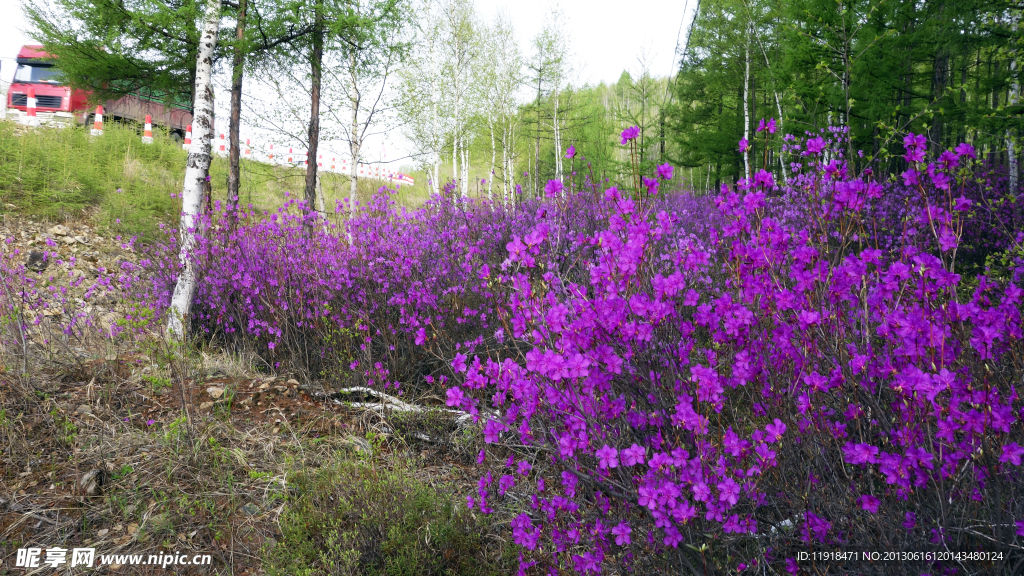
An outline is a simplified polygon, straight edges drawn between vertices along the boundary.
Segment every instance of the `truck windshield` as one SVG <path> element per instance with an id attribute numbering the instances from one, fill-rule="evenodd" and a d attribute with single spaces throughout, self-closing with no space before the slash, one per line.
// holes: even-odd
<path id="1" fill-rule="evenodd" d="M 34 65 L 22 64 L 18 66 L 15 75 L 14 82 L 35 83 L 44 83 L 57 84 L 56 76 L 58 72 L 53 66 L 43 65 Z"/>

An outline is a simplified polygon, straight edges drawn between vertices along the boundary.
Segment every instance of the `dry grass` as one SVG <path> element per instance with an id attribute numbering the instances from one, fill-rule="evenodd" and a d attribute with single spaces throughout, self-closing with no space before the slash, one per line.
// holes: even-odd
<path id="1" fill-rule="evenodd" d="M 98 554 L 158 554 L 165 552 L 213 555 L 215 574 L 262 574 L 263 557 L 282 537 L 279 521 L 292 498 L 290 478 L 358 458 L 385 469 L 411 470 L 412 480 L 464 494 L 472 491 L 474 478 L 466 458 L 449 459 L 452 443 L 418 443 L 414 437 L 424 429 L 373 411 L 353 410 L 284 375 L 272 376 L 259 373 L 248 359 L 206 350 L 174 355 L 160 342 L 150 342 L 145 355 L 106 348 L 101 355 L 60 362 L 36 362 L 29 377 L 7 363 L 0 371 L 0 549 L 0 574 L 14 563 L 16 549 L 33 546 L 95 547 Z M 160 571 L 150 566 L 126 566 L 103 569 L 118 574 L 148 574 Z M 425 430 L 439 438 L 436 429 Z"/>

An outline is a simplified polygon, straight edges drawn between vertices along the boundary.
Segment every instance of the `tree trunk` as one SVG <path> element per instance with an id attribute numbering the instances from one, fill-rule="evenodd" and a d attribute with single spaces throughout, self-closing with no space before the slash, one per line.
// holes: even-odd
<path id="1" fill-rule="evenodd" d="M 243 81 L 244 53 L 242 44 L 244 37 L 246 21 L 247 0 L 239 0 L 236 30 L 236 44 L 234 52 L 229 133 L 230 154 L 229 159 L 228 192 L 228 214 L 231 231 L 237 225 L 237 210 L 240 186 L 240 137 L 239 133 L 241 101 Z"/>
<path id="2" fill-rule="evenodd" d="M 204 191 L 210 165 L 210 154 L 212 134 L 213 92 L 211 81 L 213 57 L 218 37 L 221 0 L 207 0 L 203 33 L 197 58 L 193 128 L 193 139 L 188 157 L 182 197 L 183 203 L 179 232 L 181 239 L 179 258 L 181 270 L 171 299 L 167 330 L 172 339 L 183 341 L 185 334 L 184 321 L 189 315 L 196 288 L 196 281 L 193 257 L 199 214 L 203 204 Z"/>
<path id="3" fill-rule="evenodd" d="M 307 166 L 304 195 L 307 207 L 311 211 L 315 210 L 317 174 L 318 168 L 317 156 L 319 135 L 319 112 L 323 48 L 323 13 L 322 6 L 323 0 L 317 0 L 315 7 L 313 38 L 313 51 L 311 57 L 311 83 L 311 110 L 308 137 L 308 145 Z M 308 219 L 305 226 L 308 233 L 312 231 L 312 222 Z"/>
<path id="4" fill-rule="evenodd" d="M 1018 153 L 1016 149 L 1015 135 L 1011 129 L 1007 129 L 1005 135 L 1007 147 L 1010 195 L 1014 195 L 1018 192 L 1019 172 L 1019 168 Z M 1015 54 L 1010 63 L 1010 72 L 1011 82 L 1007 105 L 1011 106 L 1017 106 L 1019 97 L 1019 84 L 1017 76 L 1017 59 Z M 1017 16 L 1013 15 L 1013 28 L 1016 33 L 1017 27 Z"/>
<path id="5" fill-rule="evenodd" d="M 749 46 L 750 26 L 748 22 L 747 33 L 747 41 L 745 49 L 745 70 L 743 90 L 744 122 L 743 138 L 748 142 L 747 146 L 743 153 L 744 169 L 746 178 L 749 184 L 752 178 L 750 166 L 750 146 L 749 142 L 750 138 L 749 132 L 750 128 L 749 87 L 750 81 L 750 67 Z"/>
<path id="6" fill-rule="evenodd" d="M 553 132 L 555 148 L 555 157 L 556 179 L 561 180 L 563 175 L 562 172 L 562 152 L 558 116 L 559 98 L 556 92 L 553 96 Z"/>
<path id="7" fill-rule="evenodd" d="M 495 170 L 496 152 L 494 134 L 494 125 L 493 118 L 489 116 L 488 121 L 490 133 L 491 147 L 492 153 L 490 167 L 490 172 L 488 178 L 487 195 L 489 203 L 493 201 L 492 191 L 493 187 L 493 180 L 495 176 Z"/>
<path id="8" fill-rule="evenodd" d="M 534 172 L 534 179 L 535 183 L 534 194 L 536 197 L 540 197 L 540 175 L 539 171 L 540 157 L 540 116 L 541 84 L 542 72 L 538 68 L 537 95 L 537 102 L 536 107 L 537 111 L 536 118 L 536 146 Z"/>

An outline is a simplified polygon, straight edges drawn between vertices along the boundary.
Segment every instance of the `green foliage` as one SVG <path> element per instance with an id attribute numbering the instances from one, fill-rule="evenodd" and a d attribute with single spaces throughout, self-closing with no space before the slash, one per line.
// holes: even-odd
<path id="1" fill-rule="evenodd" d="M 117 231 L 153 235 L 157 220 L 178 211 L 171 194 L 180 190 L 186 154 L 177 143 L 167 137 L 157 137 L 152 145 L 143 145 L 135 129 L 107 122 L 103 137 L 91 138 L 86 130 L 71 127 L 27 130 L 10 122 L 0 122 L 0 201 L 16 205 L 22 211 L 32 215 L 53 218 L 74 214 L 87 207 L 100 206 L 102 220 Z"/>
<path id="2" fill-rule="evenodd" d="M 58 0 L 53 3 L 24 3 L 25 14 L 33 29 L 33 34 L 59 62 L 64 81 L 78 88 L 91 90 L 98 99 L 113 98 L 142 89 L 149 94 L 158 94 L 190 110 L 200 36 L 198 23 L 202 16 L 206 0 L 177 0 L 165 3 L 134 0 Z"/>
<path id="3" fill-rule="evenodd" d="M 180 201 L 187 155 L 178 143 L 155 128 L 155 142 L 148 145 L 141 144 L 138 128 L 107 121 L 102 137 L 91 138 L 86 130 L 74 127 L 28 130 L 11 122 L 0 122 L 0 212 L 7 203 L 26 215 L 54 219 L 80 214 L 84 209 L 99 208 L 98 220 L 119 235 L 138 236 L 144 243 L 160 238 L 159 223 L 175 224 L 180 211 Z M 278 166 L 242 160 L 240 200 L 243 206 L 252 205 L 257 209 L 272 210 L 280 206 L 287 192 L 302 190 L 304 169 Z M 322 180 L 326 204 L 331 207 L 337 199 L 348 198 L 348 176 L 325 173 Z M 227 159 L 214 157 L 210 170 L 214 202 L 226 200 Z M 367 201 L 382 183 L 362 178 L 358 198 Z M 397 199 L 412 205 L 422 204 L 423 198 L 410 190 Z"/>
<path id="4" fill-rule="evenodd" d="M 489 542 L 485 536 L 490 526 L 453 501 L 445 490 L 432 488 L 410 477 L 409 470 L 375 468 L 364 462 L 341 461 L 320 470 L 302 473 L 290 478 L 295 495 L 280 520 L 283 537 L 279 544 L 265 553 L 265 568 L 270 576 L 327 574 L 379 576 L 407 576 L 507 574 L 513 567 L 511 547 Z"/>
<path id="5" fill-rule="evenodd" d="M 1019 81 L 1019 67 L 1014 68 L 1022 37 L 1019 27 L 1020 8 L 1005 0 L 967 0 L 963 2 L 891 2 L 883 0 L 796 0 L 781 3 L 762 0 L 713 0 L 701 2 L 674 87 L 674 103 L 669 110 L 669 123 L 678 154 L 672 159 L 679 165 L 711 171 L 713 180 L 729 181 L 742 176 L 742 157 L 736 146 L 746 127 L 752 136 L 760 118 L 779 118 L 781 131 L 798 134 L 831 126 L 848 126 L 851 137 L 850 151 L 864 150 L 865 160 L 876 157 L 887 159 L 887 153 L 908 131 L 927 135 L 932 152 L 966 140 L 996 153 L 990 158 L 1005 161 L 1007 132 L 1021 129 L 1023 106 L 1013 102 L 1011 85 Z M 744 125 L 744 89 L 748 94 L 749 127 Z M 886 167 L 890 170 L 903 170 L 898 156 Z M 755 143 L 751 158 L 764 158 Z M 744 87 L 747 65 L 750 69 L 750 83 Z"/>

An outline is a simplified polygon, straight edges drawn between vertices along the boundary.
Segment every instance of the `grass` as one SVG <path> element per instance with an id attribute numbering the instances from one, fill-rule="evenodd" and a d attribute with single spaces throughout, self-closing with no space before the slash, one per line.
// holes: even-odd
<path id="1" fill-rule="evenodd" d="M 129 345 L 113 359 L 39 364 L 25 382 L 0 354 L 0 541 L 0 560 L 13 562 L 15 549 L 32 546 L 94 546 L 100 554 L 157 554 L 168 551 L 213 555 L 213 568 L 182 573 L 224 574 L 481 575 L 512 573 L 517 558 L 505 534 L 508 519 L 474 515 L 465 508 L 464 498 L 475 482 L 459 466 L 450 465 L 444 440 L 435 451 L 412 450 L 399 435 L 377 433 L 383 423 L 373 414 L 327 403 L 321 404 L 279 378 L 260 376 L 245 358 L 187 348 L 173 360 L 164 359 L 163 346 L 156 342 L 146 351 Z M 442 424 L 409 421 L 400 426 L 408 434 L 428 432 L 441 441 Z M 200 407 L 211 384 L 226 390 L 212 406 Z M 357 450 L 351 439 L 367 437 L 371 452 Z M 82 480 L 95 476 L 97 489 L 87 489 Z"/>
<path id="2" fill-rule="evenodd" d="M 157 237 L 160 223 L 174 223 L 180 211 L 180 201 L 173 197 L 181 193 L 187 155 L 180 145 L 158 129 L 154 130 L 154 143 L 142 145 L 137 127 L 110 122 L 105 124 L 103 136 L 94 138 L 82 127 L 29 129 L 11 122 L 0 122 L 0 213 L 13 212 L 53 221 L 77 217 L 84 211 L 96 210 L 96 222 L 124 236 L 138 236 L 144 243 Z M 269 165 L 242 159 L 241 165 L 240 202 L 260 210 L 273 210 L 281 205 L 287 194 L 301 195 L 304 188 L 305 169 Z M 326 207 L 331 213 L 336 200 L 349 198 L 349 178 L 343 175 L 324 173 L 322 179 Z M 210 171 L 214 202 L 227 200 L 228 159 L 214 156 Z M 426 200 L 426 181 L 420 176 L 416 186 L 403 186 L 396 198 L 399 203 L 413 208 Z M 359 182 L 358 196 L 361 202 L 367 201 L 380 185 L 380 181 L 364 179 Z"/>
<path id="3" fill-rule="evenodd" d="M 493 538 L 494 524 L 490 519 L 474 515 L 448 497 L 445 487 L 432 487 L 413 477 L 406 466 L 399 464 L 389 469 L 362 461 L 335 459 L 332 465 L 291 478 L 289 484 L 296 495 L 280 522 L 283 540 L 268 553 L 264 567 L 271 576 L 327 574 L 380 576 L 486 575 L 507 573 L 513 557 L 510 547 Z"/>

